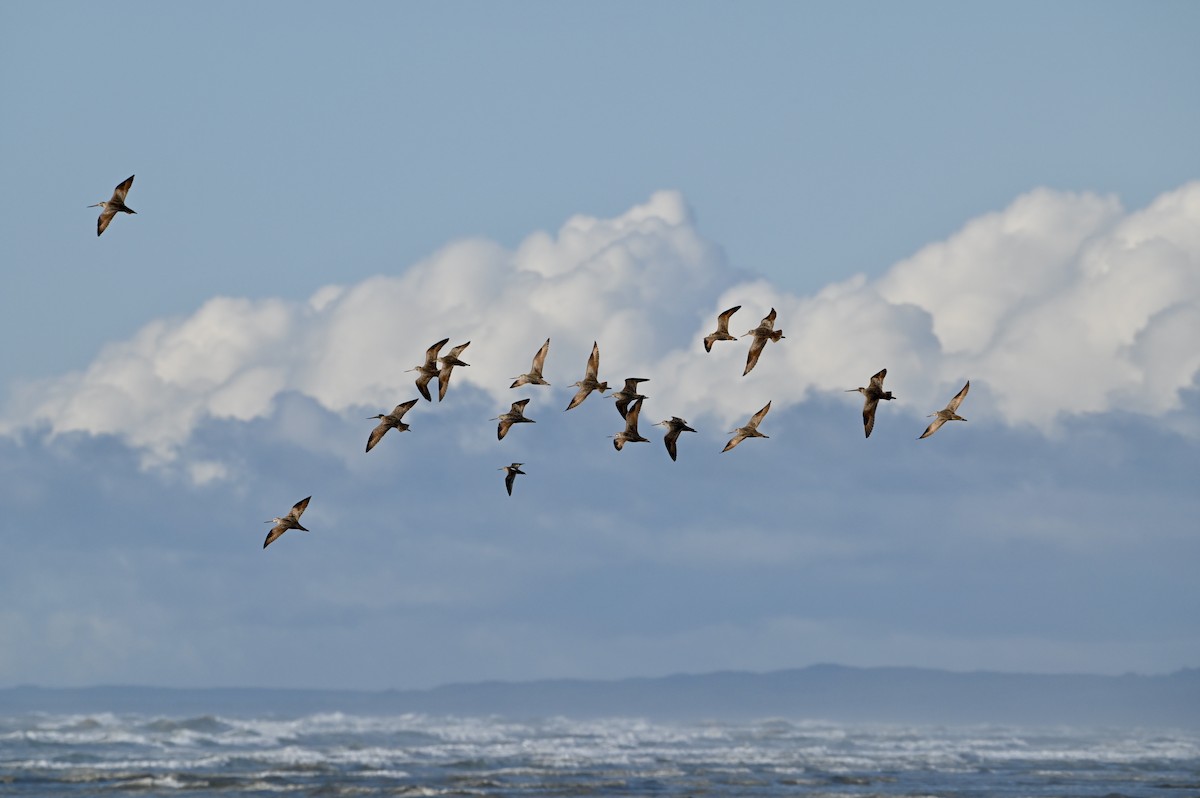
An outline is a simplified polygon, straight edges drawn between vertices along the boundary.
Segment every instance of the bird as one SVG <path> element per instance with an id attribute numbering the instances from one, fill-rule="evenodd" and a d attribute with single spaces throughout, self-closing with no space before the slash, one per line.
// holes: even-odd
<path id="1" fill-rule="evenodd" d="M 765 406 L 751 417 L 747 424 L 733 431 L 734 437 L 728 441 L 722 452 L 726 452 L 740 444 L 745 439 L 751 437 L 757 437 L 768 438 L 770 437 L 761 433 L 757 430 L 758 425 L 766 416 L 771 406 L 770 400 Z"/>
<path id="2" fill-rule="evenodd" d="M 668 428 L 663 442 L 673 462 L 677 459 L 677 440 L 682 432 L 696 432 L 696 430 L 690 427 L 685 420 L 678 417 L 673 418 L 656 423 Z"/>
<path id="3" fill-rule="evenodd" d="M 299 519 L 309 503 L 311 495 L 296 503 L 285 517 L 277 517 L 265 522 L 275 524 L 268 534 L 263 545 L 264 549 L 289 529 L 309 530 L 300 524 Z"/>
<path id="4" fill-rule="evenodd" d="M 125 205 L 125 199 L 135 177 L 133 174 L 114 189 L 111 199 L 87 207 L 102 207 L 97 224 L 97 236 L 101 235 L 106 229 L 115 215 L 119 211 L 128 214 L 137 214 L 132 209 Z"/>
<path id="5" fill-rule="evenodd" d="M 584 379 L 571 385 L 579 389 L 565 410 L 573 409 L 583 402 L 594 389 L 603 393 L 608 390 L 608 382 L 598 382 L 599 353 L 598 344 L 594 342 L 592 352 L 588 360 Z"/>
<path id="6" fill-rule="evenodd" d="M 638 393 L 637 388 L 639 382 L 649 381 L 649 378 L 626 378 L 624 382 L 624 386 L 620 391 L 612 393 L 609 397 L 616 400 L 616 408 L 620 415 L 624 418 L 626 418 L 630 403 L 647 397 Z"/>
<path id="7" fill-rule="evenodd" d="M 542 371 L 550 343 L 549 337 L 535 355 L 532 362 L 531 371 L 516 377 L 510 388 L 515 388 L 527 384 L 531 384 L 549 386 L 550 384 L 543 378 Z"/>
<path id="8" fill-rule="evenodd" d="M 710 352 L 714 342 L 719 341 L 728 341 L 737 340 L 737 338 L 729 333 L 728 326 L 730 321 L 730 317 L 740 309 L 742 305 L 737 305 L 719 314 L 717 321 L 717 330 L 703 339 L 703 342 L 706 352 Z"/>
<path id="9" fill-rule="evenodd" d="M 864 388 L 847 389 L 846 392 L 860 392 L 865 398 L 863 409 L 863 420 L 865 436 L 869 438 L 873 429 L 878 401 L 883 400 L 891 400 L 895 397 L 892 392 L 883 390 L 883 382 L 888 370 L 885 368 L 872 376 L 868 387 Z"/>
<path id="10" fill-rule="evenodd" d="M 498 440 L 503 440 L 512 425 L 518 423 L 537 423 L 531 419 L 524 417 L 524 409 L 530 400 L 528 398 L 511 403 L 511 410 L 496 418 L 490 419 L 499 421 L 497 432 Z"/>
<path id="11" fill-rule="evenodd" d="M 458 366 L 467 366 L 471 365 L 462 361 L 457 357 L 470 345 L 470 341 L 450 349 L 449 353 L 440 359 L 441 367 L 438 372 L 439 388 L 439 403 L 443 399 L 446 393 L 453 367 Z"/>
<path id="12" fill-rule="evenodd" d="M 957 414 L 957 410 L 969 390 L 970 384 L 969 379 L 961 390 L 952 398 L 945 408 L 927 417 L 936 417 L 934 420 L 917 440 L 932 436 L 942 425 L 948 421 L 960 420 L 964 421 L 968 420 Z"/>
<path id="13" fill-rule="evenodd" d="M 522 463 L 513 462 L 511 465 L 502 467 L 497 470 L 502 470 L 506 471 L 505 484 L 508 493 L 511 497 L 515 479 L 518 474 L 523 475 L 527 473 L 521 470 Z"/>
<path id="14" fill-rule="evenodd" d="M 449 338 L 445 338 L 430 347 L 426 352 L 424 363 L 406 371 L 417 371 L 420 375 L 416 378 L 415 383 L 422 396 L 428 401 L 433 401 L 428 386 L 429 381 L 439 374 L 439 368 L 437 364 L 439 350 L 448 342 Z"/>
<path id="15" fill-rule="evenodd" d="M 782 330 L 774 331 L 774 324 L 776 317 L 776 311 L 773 307 L 767 316 L 763 318 L 759 325 L 742 336 L 743 337 L 750 335 L 754 336 L 748 354 L 743 376 L 749 373 L 757 363 L 768 339 L 776 342 L 784 337 Z"/>
<path id="16" fill-rule="evenodd" d="M 397 405 L 391 413 L 372 416 L 367 420 L 379 419 L 380 423 L 371 431 L 366 447 L 366 452 L 370 451 L 390 429 L 394 428 L 401 432 L 409 430 L 410 426 L 402 421 L 404 415 L 420 400 L 414 399 Z"/>
<path id="17" fill-rule="evenodd" d="M 632 442 L 649 442 L 647 438 L 641 436 L 637 429 L 637 424 L 643 398 L 639 398 L 634 402 L 625 415 L 626 426 L 624 430 L 613 436 L 613 444 L 615 449 L 620 451 L 625 443 Z"/>

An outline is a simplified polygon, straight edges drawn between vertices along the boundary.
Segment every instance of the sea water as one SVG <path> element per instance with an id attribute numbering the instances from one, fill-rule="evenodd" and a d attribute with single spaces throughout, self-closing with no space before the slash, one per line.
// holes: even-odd
<path id="1" fill-rule="evenodd" d="M 361 796 L 485 795 L 490 796 L 595 796 L 618 795 L 709 796 L 1152 796 L 1183 798 L 1200 795 L 1200 733 L 1171 730 L 860 725 L 768 719 L 752 722 L 665 723 L 623 718 L 597 720 L 440 717 L 411 714 L 375 718 L 334 713 L 292 717 L 174 717 L 116 714 L 59 715 L 43 714 L 0 717 L 0 796 L 230 796 L 234 795 Z"/>

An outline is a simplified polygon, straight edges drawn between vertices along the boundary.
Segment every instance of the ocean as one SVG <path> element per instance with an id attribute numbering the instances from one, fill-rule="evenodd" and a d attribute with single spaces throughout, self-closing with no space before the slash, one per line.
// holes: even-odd
<path id="1" fill-rule="evenodd" d="M 1159 796 L 1171 798 L 1200 795 L 1200 733 L 1109 729 L 852 725 L 772 719 L 750 722 L 663 723 L 634 719 L 575 720 L 563 718 L 515 721 L 494 717 L 439 717 L 413 714 L 379 717 L 326 713 L 293 718 L 103 714 L 36 714 L 0 717 L 0 796 L 263 796 L 283 793 L 298 796 L 593 796 L 616 795 L 713 796 Z"/>

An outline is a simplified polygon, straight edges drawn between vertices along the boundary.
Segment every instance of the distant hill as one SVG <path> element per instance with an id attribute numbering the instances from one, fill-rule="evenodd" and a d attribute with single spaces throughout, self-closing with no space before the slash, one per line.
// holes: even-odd
<path id="1" fill-rule="evenodd" d="M 291 716 L 334 711 L 356 714 L 500 715 L 512 718 L 634 716 L 660 720 L 740 720 L 769 717 L 855 722 L 1052 724 L 1175 727 L 1200 727 L 1200 669 L 1185 669 L 1168 675 L 1146 676 L 1051 675 L 945 671 L 913 668 L 856 668 L 834 665 L 817 666 L 764 673 L 730 672 L 616 680 L 553 680 L 451 684 L 427 690 L 377 691 L 240 688 L 181 689 L 146 687 L 43 688 L 27 686 L 0 689 L 0 716 L 32 712 L 87 713 L 103 711 L 169 715 L 202 714 Z"/>

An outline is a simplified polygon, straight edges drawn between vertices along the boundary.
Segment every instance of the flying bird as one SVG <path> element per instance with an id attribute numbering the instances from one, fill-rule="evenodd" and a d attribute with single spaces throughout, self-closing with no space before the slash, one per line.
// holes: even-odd
<path id="1" fill-rule="evenodd" d="M 505 484 L 508 493 L 511 497 L 515 479 L 518 474 L 523 475 L 527 474 L 520 469 L 523 464 L 514 462 L 511 465 L 502 467 L 497 470 L 502 470 L 506 471 Z"/>
<path id="2" fill-rule="evenodd" d="M 757 431 L 757 427 L 768 413 L 771 406 L 770 400 L 763 408 L 751 417 L 747 424 L 731 432 L 734 437 L 729 440 L 722 452 L 726 452 L 740 444 L 745 438 L 754 437 L 768 438 L 770 437 Z"/>
<path id="3" fill-rule="evenodd" d="M 300 524 L 299 519 L 309 503 L 311 496 L 296 503 L 285 517 L 277 517 L 265 522 L 275 524 L 268 534 L 263 545 L 264 549 L 289 529 L 309 530 Z"/>
<path id="4" fill-rule="evenodd" d="M 524 417 L 524 410 L 530 399 L 528 398 L 511 403 L 511 410 L 496 418 L 490 419 L 499 421 L 497 432 L 498 440 L 503 440 L 506 435 L 513 424 L 520 423 L 537 423 L 531 419 Z"/>
<path id="5" fill-rule="evenodd" d="M 414 399 L 397 405 L 391 413 L 372 416 L 367 420 L 379 419 L 380 423 L 371 431 L 366 447 L 366 452 L 370 451 L 382 438 L 389 430 L 394 428 L 401 432 L 409 430 L 410 426 L 402 421 L 404 415 L 420 400 Z"/>
<path id="6" fill-rule="evenodd" d="M 127 214 L 137 214 L 133 210 L 125 205 L 125 199 L 134 179 L 133 174 L 114 189 L 111 199 L 87 207 L 102 207 L 97 224 L 97 236 L 101 235 L 106 229 L 117 212 L 123 212 Z"/>
<path id="7" fill-rule="evenodd" d="M 469 366 L 470 364 L 464 362 L 457 357 L 470 345 L 470 341 L 450 349 L 449 353 L 440 359 L 441 367 L 438 373 L 439 389 L 439 403 L 443 399 L 446 393 L 450 379 L 452 369 L 456 366 Z"/>
<path id="8" fill-rule="evenodd" d="M 579 389 L 565 410 L 573 409 L 583 402 L 592 391 L 597 390 L 603 394 L 608 388 L 607 382 L 598 382 L 599 353 L 598 344 L 594 342 L 592 352 L 588 360 L 584 379 L 571 385 Z"/>
<path id="9" fill-rule="evenodd" d="M 677 440 L 682 432 L 696 432 L 696 430 L 690 427 L 685 420 L 678 417 L 673 417 L 670 419 L 656 423 L 668 428 L 664 438 L 664 444 L 673 462 L 677 459 Z"/>
<path id="10" fill-rule="evenodd" d="M 531 371 L 516 377 L 510 388 L 515 388 L 527 384 L 543 385 L 546 386 L 550 385 L 543 377 L 542 372 L 550 343 L 549 337 L 535 355 L 532 362 Z"/>
<path id="11" fill-rule="evenodd" d="M 961 390 L 952 398 L 945 408 L 927 417 L 935 417 L 934 421 L 930 424 L 918 439 L 922 439 L 931 436 L 947 421 L 959 420 L 964 421 L 968 420 L 957 414 L 958 408 L 969 391 L 970 384 L 969 379 Z"/>
<path id="12" fill-rule="evenodd" d="M 409 372 L 417 370 L 418 374 L 415 383 L 422 396 L 428 401 L 433 401 L 427 384 L 435 377 L 439 375 L 440 370 L 438 366 L 438 354 L 441 348 L 448 342 L 449 338 L 445 338 L 430 347 L 426 352 L 425 359 L 423 363 L 405 371 Z"/>
<path id="13" fill-rule="evenodd" d="M 616 408 L 620 415 L 625 418 L 629 410 L 630 403 L 634 401 L 643 399 L 647 397 L 638 393 L 638 383 L 650 380 L 648 378 L 627 378 L 622 389 L 610 395 L 610 398 L 616 399 Z"/>
<path id="14" fill-rule="evenodd" d="M 763 318 L 759 325 L 742 336 L 753 336 L 744 371 L 743 376 L 747 374 L 755 367 L 768 340 L 777 342 L 784 337 L 782 330 L 774 331 L 774 324 L 776 317 L 776 311 L 773 307 L 767 316 Z"/>
<path id="15" fill-rule="evenodd" d="M 871 377 L 869 386 L 846 390 L 846 392 L 859 392 L 865 397 L 863 409 L 863 420 L 865 436 L 869 438 L 873 429 L 878 401 L 883 400 L 891 400 L 895 397 L 892 392 L 883 390 L 883 382 L 887 372 L 886 367 Z"/>
<path id="16" fill-rule="evenodd" d="M 647 438 L 641 436 L 637 429 L 637 425 L 643 398 L 639 398 L 634 402 L 625 415 L 626 426 L 624 430 L 613 436 L 613 444 L 615 449 L 620 451 L 625 443 L 632 442 L 649 442 Z"/>
<path id="17" fill-rule="evenodd" d="M 719 341 L 732 341 L 738 339 L 729 333 L 728 327 L 731 316 L 739 310 L 742 306 L 738 305 L 719 314 L 717 321 L 717 330 L 713 333 L 705 337 L 703 341 L 706 352 L 710 352 L 714 342 Z"/>

